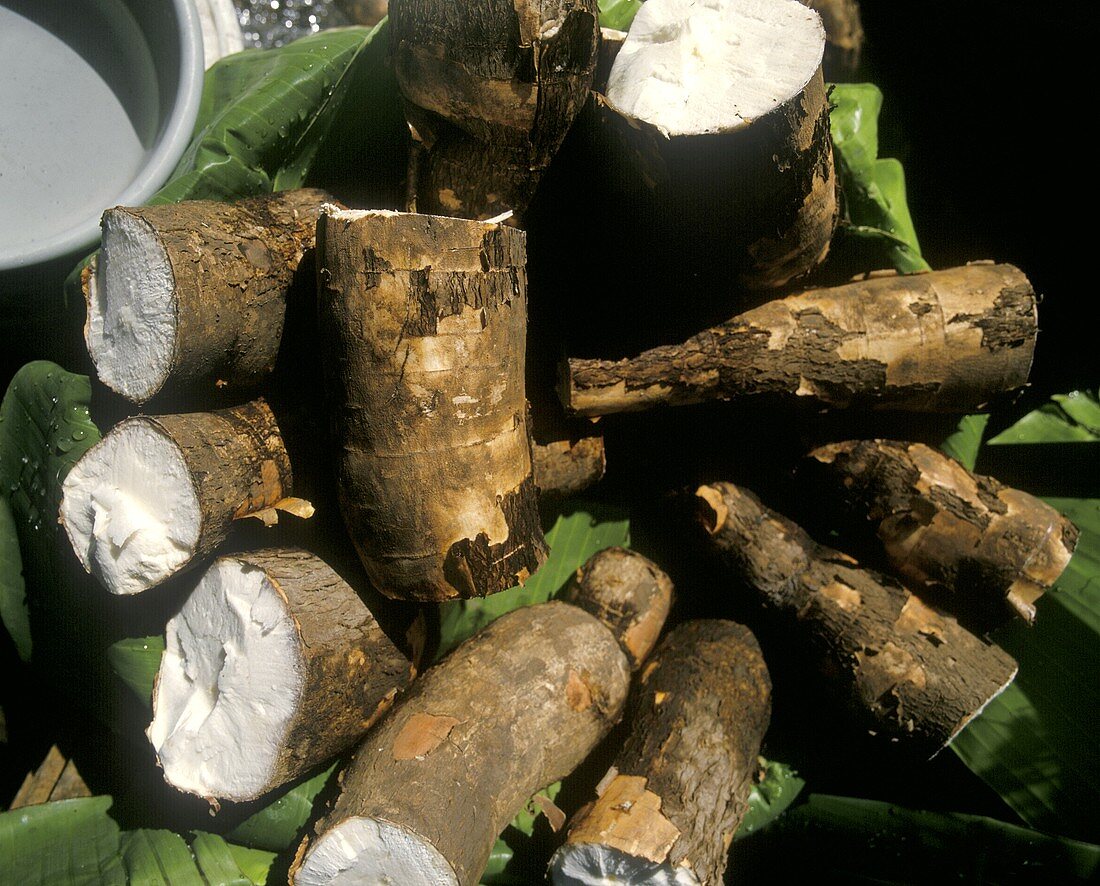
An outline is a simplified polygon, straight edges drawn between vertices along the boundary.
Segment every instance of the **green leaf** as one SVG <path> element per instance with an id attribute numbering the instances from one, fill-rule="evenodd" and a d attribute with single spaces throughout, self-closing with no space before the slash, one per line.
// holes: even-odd
<path id="1" fill-rule="evenodd" d="M 170 831 L 144 829 L 123 833 L 121 840 L 122 858 L 131 883 L 146 886 L 207 886 L 197 868 L 191 851 L 182 837 Z"/>
<path id="2" fill-rule="evenodd" d="M 992 445 L 1038 443 L 1100 442 L 1100 401 L 1092 391 L 1076 391 L 1068 394 L 1053 396 L 1051 402 L 1028 414 L 988 442 Z"/>
<path id="3" fill-rule="evenodd" d="M 12 379 L 0 407 L 0 496 L 4 502 L 0 509 L 0 614 L 24 658 L 31 653 L 31 638 L 27 607 L 33 601 L 24 595 L 23 569 L 29 594 L 52 592 L 57 582 L 57 548 L 60 530 L 57 521 L 62 481 L 75 462 L 101 437 L 88 415 L 91 392 L 88 377 L 73 374 L 48 361 L 36 361 L 23 366 Z M 13 531 L 18 540 L 18 551 L 12 541 Z"/>
<path id="4" fill-rule="evenodd" d="M 20 658 L 25 662 L 31 659 L 32 643 L 19 543 L 15 522 L 7 497 L 0 493 L 0 620 L 11 636 Z"/>
<path id="5" fill-rule="evenodd" d="M 748 802 L 749 808 L 734 838 L 739 839 L 763 828 L 777 818 L 790 806 L 803 790 L 806 782 L 787 764 L 760 759 L 763 777 L 751 790 Z"/>
<path id="6" fill-rule="evenodd" d="M 207 72 L 196 132 L 168 184 L 150 202 L 172 203 L 187 199 L 227 200 L 301 186 L 343 100 L 354 69 L 364 55 L 385 57 L 385 20 L 373 28 L 330 29 L 271 50 L 248 50 L 224 58 Z"/>
<path id="7" fill-rule="evenodd" d="M 259 850 L 281 851 L 295 845 L 301 835 L 301 831 L 312 817 L 314 803 L 318 795 L 327 784 L 338 764 L 334 762 L 329 768 L 288 791 L 247 819 L 227 835 L 231 840 Z"/>
<path id="8" fill-rule="evenodd" d="M 642 5 L 642 0 L 599 0 L 599 23 L 601 27 L 624 31 L 628 30 L 632 21 Z"/>
<path id="9" fill-rule="evenodd" d="M 59 801 L 0 813 L 0 869 L 4 883 L 40 886 L 123 886 L 127 881 L 119 853 L 120 841 L 118 825 L 106 814 L 113 802 L 109 796 Z"/>
<path id="10" fill-rule="evenodd" d="M 1100 688 L 1093 677 L 1100 672 L 1100 499 L 1046 498 L 1047 502 L 1071 519 L 1080 531 L 1077 548 L 1061 578 L 1038 602 L 1035 626 L 1012 623 L 994 634 L 994 640 L 1017 659 L 1020 667 L 1017 679 L 956 737 L 951 747 L 971 770 L 988 783 L 1026 822 L 1042 830 L 1083 839 L 1095 835 L 1095 813 L 1100 807 L 1100 753 L 1093 738 L 1100 718 Z M 1093 439 L 1089 426 L 1096 416 L 1097 403 L 1090 393 L 1065 395 L 1033 412 L 989 442 L 993 445 L 1018 445 L 1019 460 L 1029 459 L 1027 444 Z"/>
<path id="11" fill-rule="evenodd" d="M 440 646 L 437 654 L 439 658 L 502 615 L 524 606 L 545 602 L 555 596 L 579 567 L 593 554 L 608 547 L 629 545 L 629 521 L 621 510 L 594 504 L 580 504 L 579 509 L 559 516 L 546 536 L 550 551 L 548 559 L 525 584 L 485 598 L 451 602 L 440 604 Z"/>
<path id="12" fill-rule="evenodd" d="M 510 866 L 517 853 L 526 848 L 532 837 L 537 819 L 543 814 L 542 808 L 535 798 L 541 796 L 553 802 L 561 789 L 561 782 L 555 782 L 535 794 L 497 839 L 491 852 L 488 864 L 481 878 L 481 886 L 524 886 L 528 881 L 527 872 L 510 870 Z"/>
<path id="13" fill-rule="evenodd" d="M 109 648 L 107 654 L 111 667 L 143 703 L 151 709 L 154 683 L 165 647 L 165 642 L 163 636 L 151 636 L 139 638 L 131 638 L 118 641 Z"/>
<path id="14" fill-rule="evenodd" d="M 248 881 L 259 886 L 266 884 L 270 869 L 276 858 L 276 853 L 239 846 L 228 842 L 226 846 L 233 860 Z"/>
<path id="15" fill-rule="evenodd" d="M 940 446 L 941 450 L 947 455 L 957 461 L 969 470 L 973 472 L 982 443 L 985 431 L 989 418 L 988 414 L 975 414 L 965 416 L 960 420 L 955 432 L 950 435 Z"/>
<path id="16" fill-rule="evenodd" d="M 561 789 L 561 781 L 552 784 L 536 793 L 527 803 L 524 808 L 511 822 L 511 826 L 528 837 L 532 836 L 536 820 L 543 814 L 542 806 L 534 798 L 541 796 L 553 802 L 556 798 Z"/>
<path id="17" fill-rule="evenodd" d="M 252 886 L 253 882 L 246 876 L 238 865 L 225 840 L 216 835 L 201 832 L 195 834 L 191 847 L 197 865 L 205 881 L 212 886 Z"/>
<path id="18" fill-rule="evenodd" d="M 770 877 L 790 871 L 813 871 L 816 882 L 905 883 L 1002 883 L 1009 882 L 1064 883 L 1072 879 L 1090 879 L 1100 874 L 1100 847 L 1056 837 L 982 816 L 912 810 L 877 801 L 813 794 L 767 829 L 740 843 L 734 854 L 734 866 L 741 878 L 751 874 L 741 863 L 749 852 L 751 864 L 769 872 Z"/>
<path id="19" fill-rule="evenodd" d="M 903 168 L 896 159 L 878 159 L 878 118 L 883 99 L 881 91 L 873 84 L 836 84 L 831 87 L 832 108 L 830 123 L 835 155 L 845 201 L 845 219 L 837 235 L 859 245 L 870 253 L 868 260 L 874 262 L 876 267 L 890 267 L 904 274 L 929 270 L 929 266 L 923 259 L 907 203 Z"/>

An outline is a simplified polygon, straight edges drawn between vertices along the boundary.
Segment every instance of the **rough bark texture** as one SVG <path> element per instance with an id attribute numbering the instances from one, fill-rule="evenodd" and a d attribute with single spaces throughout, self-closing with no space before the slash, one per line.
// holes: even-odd
<path id="1" fill-rule="evenodd" d="M 860 64 L 864 39 L 859 3 L 855 0 L 800 0 L 807 6 L 817 11 L 821 16 L 826 34 L 826 46 L 823 68 L 826 80 L 830 82 L 845 82 L 853 79 Z"/>
<path id="2" fill-rule="evenodd" d="M 341 511 L 362 560 L 378 589 L 392 597 L 431 601 L 491 594 L 522 582 L 545 559 L 525 416 L 524 371 L 526 308 L 524 234 L 497 224 L 379 212 L 324 215 L 319 225 L 321 331 L 340 458 L 338 473 Z"/>
<path id="3" fill-rule="evenodd" d="M 570 497 L 594 485 L 603 477 L 606 467 L 606 457 L 603 436 L 593 435 L 575 439 L 562 439 L 542 445 L 536 444 L 532 447 L 534 481 L 542 498 L 557 499 Z"/>
<path id="4" fill-rule="evenodd" d="M 477 884 L 498 834 L 536 791 L 572 772 L 618 719 L 626 698 L 630 674 L 628 664 L 607 628 L 586 612 L 559 601 L 510 612 L 476 635 L 423 675 L 358 749 L 342 777 L 342 789 L 332 811 L 315 827 L 318 837 L 351 817 L 365 817 L 397 824 L 434 847 L 450 865 L 460 886 Z M 310 846 L 307 837 L 291 870 L 291 880 Z"/>
<path id="5" fill-rule="evenodd" d="M 256 795 L 271 791 L 348 748 L 386 711 L 411 678 L 410 662 L 392 643 L 352 588 L 319 558 L 301 549 L 274 549 L 232 556 L 233 560 L 262 571 L 285 602 L 286 609 L 298 627 L 300 656 L 304 666 L 304 685 L 295 713 L 287 729 L 269 784 Z"/>
<path id="6" fill-rule="evenodd" d="M 769 724 L 771 683 L 757 641 L 748 629 L 731 621 L 705 620 L 683 623 L 664 639 L 632 691 L 626 715 L 632 731 L 598 789 L 599 799 L 582 809 L 572 824 L 563 853 L 579 844 L 594 843 L 674 869 L 688 868 L 701 884 L 721 885 L 730 843 L 747 809 L 761 742 Z"/>
<path id="7" fill-rule="evenodd" d="M 234 202 L 188 201 L 172 205 L 109 209 L 107 213 L 127 213 L 147 225 L 168 256 L 176 299 L 176 344 L 168 372 L 156 394 L 218 396 L 257 387 L 273 370 L 282 335 L 288 293 L 303 254 L 314 246 L 316 223 L 323 205 L 334 200 L 323 191 L 302 188 Z"/>
<path id="8" fill-rule="evenodd" d="M 388 0 L 336 0 L 336 5 L 347 17 L 351 22 L 362 25 L 373 26 L 386 17 L 388 10 Z"/>
<path id="9" fill-rule="evenodd" d="M 604 163 L 633 164 L 647 185 L 635 196 L 636 204 L 624 207 L 635 226 L 641 218 L 658 226 L 653 236 L 660 256 L 677 256 L 678 265 L 710 267 L 745 286 L 756 289 L 776 288 L 807 274 L 825 258 L 838 218 L 837 188 L 829 126 L 829 102 L 820 69 L 802 91 L 742 129 L 722 133 L 666 137 L 651 125 L 624 115 L 602 97 L 603 123 L 617 135 L 616 159 L 604 158 Z"/>
<path id="10" fill-rule="evenodd" d="M 508 209 L 522 212 L 533 193 L 542 169 L 546 168 L 587 97 L 592 82 L 598 45 L 598 8 L 595 0 L 485 0 L 474 3 L 455 3 L 446 0 L 394 0 L 390 13 L 394 65 L 414 134 L 427 150 L 416 189 L 418 210 L 483 219 Z"/>
<path id="11" fill-rule="evenodd" d="M 726 482 L 699 488 L 697 494 L 701 518 L 715 550 L 737 578 L 755 588 L 764 602 L 789 624 L 792 635 L 815 657 L 819 668 L 870 728 L 904 740 L 919 752 L 934 754 L 1013 679 L 1018 666 L 1000 647 L 987 645 L 964 629 L 950 616 L 929 607 L 894 580 L 860 568 L 852 558 L 815 543 L 797 525 L 764 507 L 753 494 Z"/>
<path id="12" fill-rule="evenodd" d="M 296 506 L 301 502 L 293 497 L 293 471 L 278 424 L 266 401 L 261 398 L 244 405 L 214 412 L 156 416 L 139 416 L 124 420 L 117 428 L 132 423 L 143 423 L 162 433 L 174 442 L 188 468 L 200 506 L 201 520 L 198 543 L 184 570 L 209 555 L 226 539 L 235 520 L 251 516 L 264 517 L 266 522 L 274 518 L 276 509 L 286 509 L 309 515 Z"/>
<path id="13" fill-rule="evenodd" d="M 956 596 L 962 611 L 985 611 L 987 616 L 1004 616 L 1006 606 L 1029 622 L 1035 618 L 1034 602 L 1056 581 L 1068 564 L 1077 540 L 1077 528 L 1049 505 L 1024 492 L 1005 486 L 992 477 L 973 474 L 955 461 L 923 444 L 878 440 L 833 443 L 810 452 L 812 463 L 820 465 L 838 494 L 873 523 L 892 567 L 914 587 L 934 586 Z"/>
<path id="14" fill-rule="evenodd" d="M 1025 276 L 1011 265 L 976 264 L 950 270 L 910 276 L 875 276 L 842 286 L 809 291 L 764 304 L 676 345 L 658 347 L 626 360 L 569 359 L 561 397 L 567 408 L 584 416 L 758 395 L 828 407 L 858 406 L 934 412 L 968 411 L 1026 383 L 1033 356 L 1037 329 L 1035 293 Z"/>
<path id="15" fill-rule="evenodd" d="M 673 592 L 672 580 L 654 563 L 642 555 L 624 548 L 614 547 L 595 553 L 579 570 L 561 595 L 561 599 L 587 610 L 611 629 L 633 669 L 637 669 L 653 649 L 671 607 Z"/>

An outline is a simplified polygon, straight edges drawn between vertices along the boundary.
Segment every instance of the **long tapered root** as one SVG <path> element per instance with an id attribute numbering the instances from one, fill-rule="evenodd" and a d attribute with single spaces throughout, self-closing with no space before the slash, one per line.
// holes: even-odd
<path id="1" fill-rule="evenodd" d="M 729 621 L 705 620 L 682 623 L 662 641 L 632 692 L 627 713 L 632 732 L 597 789 L 598 798 L 576 816 L 565 844 L 552 859 L 550 871 L 555 884 L 650 883 L 720 885 L 730 843 L 747 809 L 761 742 L 770 718 L 771 682 L 758 645 L 749 629 Z"/>
<path id="2" fill-rule="evenodd" d="M 300 550 L 280 549 L 219 558 L 204 575 L 178 615 L 167 623 L 166 647 L 154 693 L 154 718 L 147 732 L 169 784 L 202 797 L 240 801 L 253 799 L 290 781 L 352 744 L 390 703 L 410 677 L 409 663 L 388 639 L 354 591 L 317 557 Z"/>
<path id="3" fill-rule="evenodd" d="M 955 461 L 923 444 L 878 440 L 832 443 L 814 450 L 808 458 L 824 469 L 836 494 L 872 522 L 892 567 L 916 588 L 929 586 L 948 591 L 963 609 L 996 622 L 1008 609 L 1029 622 L 1035 618 L 1035 601 L 1052 586 L 1068 565 L 1079 535 L 1074 525 L 1048 504 L 1024 492 L 1005 486 L 992 477 L 973 474 Z"/>
<path id="4" fill-rule="evenodd" d="M 976 264 L 950 270 L 910 276 L 876 276 L 839 287 L 812 290 L 758 307 L 676 345 L 658 347 L 626 360 L 569 359 L 563 370 L 562 401 L 571 412 L 589 416 L 759 395 L 789 404 L 806 403 L 835 408 L 862 407 L 935 412 L 970 411 L 1027 383 L 1037 335 L 1036 295 L 1025 275 L 1010 265 Z"/>
<path id="5" fill-rule="evenodd" d="M 712 546 L 733 577 L 752 587 L 806 650 L 839 697 L 867 727 L 907 742 L 918 753 L 935 754 L 1015 678 L 1017 663 L 999 647 L 986 644 L 958 624 L 954 618 L 927 605 L 894 580 L 861 567 L 849 556 L 815 543 L 801 528 L 766 507 L 751 493 L 727 482 L 703 486 L 696 492 L 700 519 Z"/>

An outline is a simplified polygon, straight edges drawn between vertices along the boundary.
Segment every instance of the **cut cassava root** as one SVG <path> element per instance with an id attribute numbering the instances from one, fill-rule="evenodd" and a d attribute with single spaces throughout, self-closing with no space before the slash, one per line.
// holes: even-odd
<path id="1" fill-rule="evenodd" d="M 133 594 L 149 589 L 207 556 L 226 538 L 234 520 L 254 516 L 273 523 L 277 509 L 308 517 L 313 513 L 309 503 L 292 497 L 293 473 L 283 438 L 271 409 L 262 398 L 238 407 L 207 413 L 132 417 L 119 423 L 75 465 L 64 480 L 60 516 L 79 561 L 114 594 Z"/>
<path id="2" fill-rule="evenodd" d="M 86 343 L 101 382 L 138 404 L 162 393 L 212 396 L 224 389 L 237 391 L 256 387 L 272 371 L 282 336 L 287 294 L 304 253 L 313 246 L 316 222 L 323 204 L 332 199 L 322 191 L 303 189 L 235 202 L 191 201 L 170 205 L 134 208 L 117 207 L 104 212 L 102 250 L 83 278 L 87 306 Z"/>
<path id="3" fill-rule="evenodd" d="M 660 233 L 683 264 L 721 268 L 749 288 L 772 288 L 809 273 L 826 255 L 839 214 L 828 121 L 829 107 L 821 67 L 825 38 L 819 15 L 795 0 L 649 0 L 639 10 L 610 70 L 606 94 L 605 120 L 618 131 L 629 163 L 648 156 L 642 176 L 648 183 L 638 217 L 663 222 Z M 645 211 L 644 201 L 652 201 L 653 211 Z"/>
<path id="4" fill-rule="evenodd" d="M 930 607 L 893 580 L 861 567 L 850 557 L 812 541 L 800 527 L 763 506 L 753 494 L 726 482 L 700 487 L 696 494 L 700 518 L 713 548 L 734 576 L 755 589 L 763 601 L 804 645 L 839 696 L 871 729 L 903 740 L 918 753 L 935 754 L 1013 680 L 1017 663 L 999 647 L 985 644 L 950 617 Z"/>
<path id="5" fill-rule="evenodd" d="M 430 601 L 490 594 L 519 584 L 545 560 L 546 548 L 539 522 L 527 424 L 525 390 L 526 291 L 524 233 L 500 224 L 401 213 L 334 211 L 324 213 L 318 227 L 320 325 L 339 452 L 339 496 L 345 522 L 365 567 L 380 591 L 392 597 Z"/>
<path id="6" fill-rule="evenodd" d="M 477 4 L 454 3 L 449 0 L 393 0 L 390 6 L 394 68 L 404 98 L 411 129 L 426 154 L 419 160 L 418 182 L 412 182 L 419 211 L 473 218 L 488 218 L 508 209 L 521 213 L 587 96 L 592 83 L 598 43 L 598 7 L 595 0 L 491 0 Z"/>
<path id="7" fill-rule="evenodd" d="M 593 886 L 608 883 L 719 886 L 726 866 L 729 845 L 747 809 L 761 743 L 770 718 L 770 679 L 758 645 L 749 629 L 729 621 L 706 620 L 683 623 L 663 640 L 631 693 L 627 716 L 632 732 L 598 788 L 599 797 L 579 812 L 571 825 L 566 843 L 550 862 L 554 884 Z"/>
<path id="8" fill-rule="evenodd" d="M 411 676 L 409 662 L 388 639 L 355 592 L 320 559 L 300 549 L 276 549 L 218 558 L 206 573 L 177 616 L 168 622 L 165 652 L 154 690 L 154 715 L 148 733 L 168 782 L 177 788 L 209 799 L 251 800 L 299 776 L 352 744 L 389 705 Z"/>
<path id="9" fill-rule="evenodd" d="M 873 523 L 892 567 L 916 588 L 931 586 L 949 591 L 964 611 L 977 610 L 996 618 L 1007 607 L 1030 623 L 1035 617 L 1035 601 L 1056 581 L 1069 563 L 1079 535 L 1072 523 L 1047 504 L 1024 492 L 1007 487 L 991 477 L 973 474 L 953 460 L 923 444 L 881 440 L 864 440 L 830 444 L 811 451 L 809 461 L 823 467 L 834 492 Z"/>
<path id="10" fill-rule="evenodd" d="M 999 395 L 1022 387 L 1028 379 L 1037 333 L 1036 296 L 1026 277 L 1011 265 L 977 264 L 913 276 L 878 275 L 842 286 L 805 292 L 760 306 L 678 344 L 653 348 L 631 359 L 616 361 L 570 358 L 563 368 L 562 401 L 570 411 L 588 416 L 757 395 L 830 407 L 867 406 L 902 410 L 944 412 L 973 410 Z"/>
<path id="11" fill-rule="evenodd" d="M 303 842 L 291 871 L 291 881 L 299 886 L 326 884 L 397 883 L 469 886 L 478 882 L 498 834 L 535 792 L 573 771 L 619 718 L 627 693 L 631 669 L 611 631 L 590 614 L 563 602 L 556 601 L 512 611 L 484 629 L 423 675 L 383 721 L 367 735 L 343 775 L 340 794 L 331 812 L 316 826 L 317 835 Z"/>

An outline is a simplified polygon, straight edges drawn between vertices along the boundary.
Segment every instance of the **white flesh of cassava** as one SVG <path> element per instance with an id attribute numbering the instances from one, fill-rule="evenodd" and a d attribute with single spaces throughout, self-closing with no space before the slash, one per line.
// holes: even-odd
<path id="1" fill-rule="evenodd" d="M 87 344 L 99 378 L 107 386 L 131 400 L 143 402 L 159 391 L 167 378 L 176 343 L 177 324 L 174 279 L 167 255 L 149 224 L 127 213 L 108 210 L 104 215 L 102 246 L 95 270 L 89 281 Z"/>
<path id="2" fill-rule="evenodd" d="M 698 886 L 699 880 L 688 867 L 673 867 L 666 863 L 659 864 L 642 857 L 631 855 L 612 847 L 590 843 L 567 844 L 557 851 L 551 861 L 550 872 L 554 886 L 636 886 Z"/>
<path id="3" fill-rule="evenodd" d="M 732 131 L 743 127 L 800 93 L 821 65 L 826 40 L 819 15 L 796 0 L 647 0 L 636 16 L 609 74 L 607 97 L 620 112 L 649 123 L 669 135 L 689 135 Z"/>
<path id="4" fill-rule="evenodd" d="M 228 556 L 214 561 L 180 611 L 167 625 L 166 648 L 160 667 L 154 701 L 154 717 L 147 733 L 156 751 L 167 781 L 178 789 L 206 797 L 241 801 L 256 798 L 267 788 L 292 717 L 299 703 L 304 681 L 297 629 L 284 601 L 264 572 Z"/>
<path id="5" fill-rule="evenodd" d="M 361 817 L 353 817 L 343 821 L 323 834 L 310 849 L 294 879 L 296 886 L 354 886 L 385 884 L 416 884 L 420 886 L 457 886 L 458 882 L 451 867 L 434 846 L 406 829 L 389 822 Z"/>
<path id="6" fill-rule="evenodd" d="M 190 473 L 176 444 L 148 421 L 138 418 L 122 422 L 82 457 L 65 478 L 60 514 L 73 547 L 82 564 L 114 594 L 139 593 L 163 581 L 191 559 L 200 535 L 200 507 Z"/>

